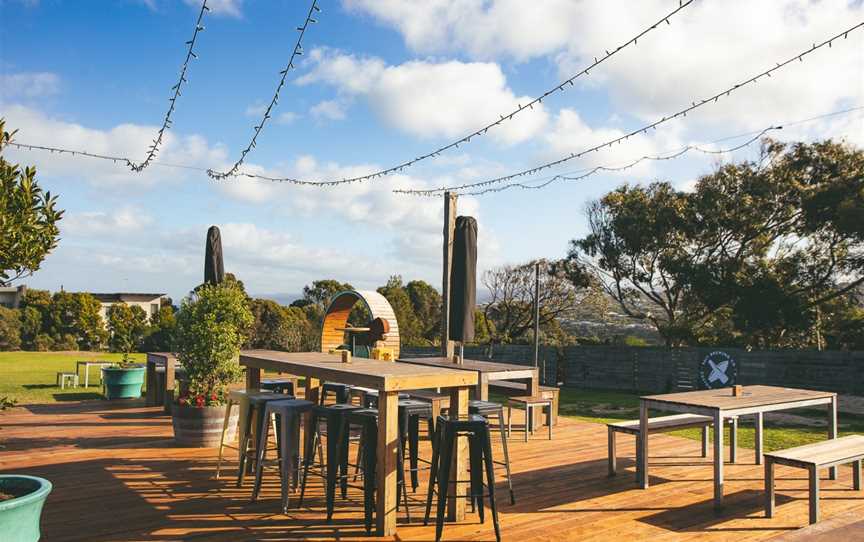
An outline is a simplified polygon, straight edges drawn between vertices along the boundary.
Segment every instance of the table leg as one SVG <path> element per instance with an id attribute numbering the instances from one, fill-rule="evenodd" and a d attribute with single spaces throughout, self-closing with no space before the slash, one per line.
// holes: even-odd
<path id="1" fill-rule="evenodd" d="M 762 464 L 763 460 L 763 440 L 764 418 L 764 414 L 760 412 L 755 414 L 755 464 L 758 465 Z"/>
<path id="2" fill-rule="evenodd" d="M 460 521 L 464 519 L 465 513 L 466 493 L 467 489 L 466 484 L 457 484 L 456 481 L 467 480 L 466 461 L 468 453 L 466 437 L 458 437 L 452 461 L 450 479 L 451 485 L 449 495 L 454 495 L 454 499 L 448 499 L 447 505 L 448 521 Z M 450 394 L 449 417 L 464 417 L 468 415 L 468 407 L 469 389 L 464 387 L 451 388 Z"/>
<path id="3" fill-rule="evenodd" d="M 314 459 L 315 450 L 312 445 L 313 430 L 312 423 L 312 414 L 311 409 L 303 415 L 304 439 L 304 445 L 303 447 L 304 453 L 303 462 L 310 461 Z M 320 383 L 318 379 L 311 377 L 305 377 L 305 390 L 304 399 L 312 402 L 317 405 L 319 401 Z"/>
<path id="4" fill-rule="evenodd" d="M 526 381 L 526 387 L 527 395 L 531 397 L 536 397 L 540 396 L 540 392 L 539 388 L 540 384 L 539 379 L 539 372 L 535 372 L 535 376 Z M 530 419 L 530 428 L 533 432 L 538 425 L 538 424 L 542 424 L 542 410 L 533 409 L 533 414 Z M 525 421 L 528 421 L 527 416 Z"/>
<path id="5" fill-rule="evenodd" d="M 89 364 L 85 364 L 84 366 L 85 370 L 85 389 L 89 389 Z"/>
<path id="6" fill-rule="evenodd" d="M 644 401 L 640 401 L 640 438 L 637 439 L 637 468 L 639 472 L 641 485 L 642 489 L 647 489 L 649 486 L 648 463 L 648 440 L 647 436 L 648 432 L 648 404 Z"/>
<path id="7" fill-rule="evenodd" d="M 393 536 L 396 532 L 396 527 L 398 444 L 399 437 L 398 420 L 398 392 L 380 392 L 378 400 L 379 422 L 377 449 L 377 465 L 376 470 L 378 493 L 376 514 L 377 530 L 379 536 Z"/>
<path id="8" fill-rule="evenodd" d="M 828 431 L 828 439 L 836 439 L 838 435 L 837 434 L 837 397 L 835 394 L 830 401 L 828 412 L 829 416 Z M 837 480 L 838 468 L 835 466 L 829 468 L 829 480 Z"/>
<path id="9" fill-rule="evenodd" d="M 166 358 L 165 369 L 165 386 L 163 402 L 163 409 L 165 413 L 170 414 L 172 409 L 174 396 L 175 378 L 175 373 L 176 365 L 178 362 L 170 358 Z M 249 371 L 253 370 L 252 368 L 247 368 L 247 389 L 249 389 L 250 375 Z M 260 369 L 254 369 L 259 382 L 260 380 Z M 254 387 L 257 391 L 257 382 Z"/>
<path id="10" fill-rule="evenodd" d="M 715 511 L 721 511 L 723 504 L 723 479 L 724 457 L 724 427 L 722 411 L 717 410 L 714 415 L 714 505 Z"/>
<path id="11" fill-rule="evenodd" d="M 488 387 L 489 379 L 487 374 L 479 373 L 478 383 L 473 393 L 474 398 L 478 400 L 484 401 L 488 401 Z"/>
<path id="12" fill-rule="evenodd" d="M 146 385 L 145 396 L 145 406 L 155 406 L 156 388 L 156 371 L 155 362 L 153 362 L 148 353 L 146 364 L 146 370 L 145 381 Z"/>

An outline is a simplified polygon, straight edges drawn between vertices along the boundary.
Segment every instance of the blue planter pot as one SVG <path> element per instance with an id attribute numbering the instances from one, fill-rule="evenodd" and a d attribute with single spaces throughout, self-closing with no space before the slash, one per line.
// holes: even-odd
<path id="1" fill-rule="evenodd" d="M 112 367 L 103 369 L 103 382 L 105 389 L 106 399 L 125 399 L 140 398 L 145 376 L 145 368 L 141 366 L 123 368 L 119 367 Z"/>
<path id="2" fill-rule="evenodd" d="M 0 502 L 0 536 L 4 542 L 37 542 L 40 538 L 40 522 L 41 512 L 45 501 L 52 489 L 52 483 L 43 478 L 21 475 L 0 475 L 0 491 L 15 495 L 24 493 L 19 497 Z"/>

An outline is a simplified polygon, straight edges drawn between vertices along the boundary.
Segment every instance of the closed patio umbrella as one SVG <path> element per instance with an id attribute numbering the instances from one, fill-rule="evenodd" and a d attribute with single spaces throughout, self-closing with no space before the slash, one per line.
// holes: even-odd
<path id="1" fill-rule="evenodd" d="M 460 343 L 460 362 L 464 356 L 464 343 L 474 340 L 474 315 L 476 304 L 477 231 L 477 223 L 473 217 L 461 216 L 456 218 L 450 284 L 450 290 L 449 339 Z"/>
<path id="2" fill-rule="evenodd" d="M 216 226 L 211 226 L 207 232 L 205 252 L 204 278 L 205 283 L 216 284 L 223 282 L 225 277 L 223 261 L 223 255 L 220 229 Z"/>

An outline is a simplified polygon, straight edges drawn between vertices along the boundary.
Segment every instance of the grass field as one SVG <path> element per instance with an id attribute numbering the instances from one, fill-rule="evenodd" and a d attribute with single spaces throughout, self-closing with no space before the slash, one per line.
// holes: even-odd
<path id="1" fill-rule="evenodd" d="M 56 373 L 60 371 L 74 371 L 76 361 L 85 359 L 119 361 L 122 354 L 78 352 L 0 352 L 0 397 L 7 396 L 20 404 L 83 400 L 102 398 L 96 367 L 91 367 L 90 388 L 83 388 L 83 372 L 80 387 L 61 390 L 56 385 Z M 638 395 L 630 393 L 563 388 L 561 393 L 559 414 L 587 421 L 601 423 L 638 417 Z M 827 431 L 825 410 L 800 410 L 794 412 L 794 418 L 788 415 L 770 414 L 766 416 L 765 446 L 767 451 L 799 445 L 824 439 Z M 840 417 L 840 434 L 864 433 L 864 417 L 843 413 Z M 739 446 L 752 449 L 754 440 L 754 430 L 749 419 L 744 419 L 739 429 Z M 692 439 L 701 439 L 701 432 L 695 429 L 678 431 L 673 434 Z M 145 362 L 145 354 L 134 354 L 133 359 L 138 362 Z M 492 400 L 504 402 L 506 398 L 493 395 Z"/>
<path id="2" fill-rule="evenodd" d="M 56 384 L 56 372 L 74 372 L 76 367 L 75 361 L 92 360 L 121 361 L 122 354 L 83 352 L 0 352 L 0 397 L 7 396 L 20 404 L 93 399 L 102 398 L 97 367 L 90 367 L 90 388 L 83 388 L 84 381 L 83 368 L 80 374 L 80 387 L 61 390 Z M 145 362 L 145 354 L 134 354 L 130 357 L 137 362 Z"/>

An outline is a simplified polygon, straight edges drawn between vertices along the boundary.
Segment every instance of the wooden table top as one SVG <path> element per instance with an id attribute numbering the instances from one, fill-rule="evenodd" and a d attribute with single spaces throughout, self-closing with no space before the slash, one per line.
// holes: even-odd
<path id="1" fill-rule="evenodd" d="M 743 386 L 743 395 L 738 397 L 732 396 L 732 388 L 726 388 L 645 396 L 640 399 L 656 402 L 716 409 L 723 410 L 732 410 L 744 408 L 750 408 L 818 399 L 828 399 L 837 395 L 833 392 L 829 392 L 761 385 Z"/>
<path id="2" fill-rule="evenodd" d="M 240 353 L 240 365 L 316 378 L 331 382 L 338 382 L 372 388 L 381 391 L 394 391 L 465 386 L 476 386 L 478 379 L 477 372 L 445 368 L 433 367 L 360 358 L 353 358 L 351 363 L 343 363 L 340 355 L 317 352 L 292 353 L 266 350 L 245 350 Z"/>
<path id="3" fill-rule="evenodd" d="M 147 352 L 147 361 L 153 363 L 164 364 L 170 360 L 173 364 L 177 364 L 178 361 L 176 356 L 174 353 L 160 352 Z"/>
<path id="4" fill-rule="evenodd" d="M 537 367 L 478 360 L 465 359 L 462 364 L 456 364 L 450 359 L 443 357 L 420 357 L 418 358 L 400 358 L 396 361 L 411 364 L 478 372 L 485 374 L 514 373 L 519 372 L 519 373 L 532 372 L 535 376 L 538 372 Z"/>

